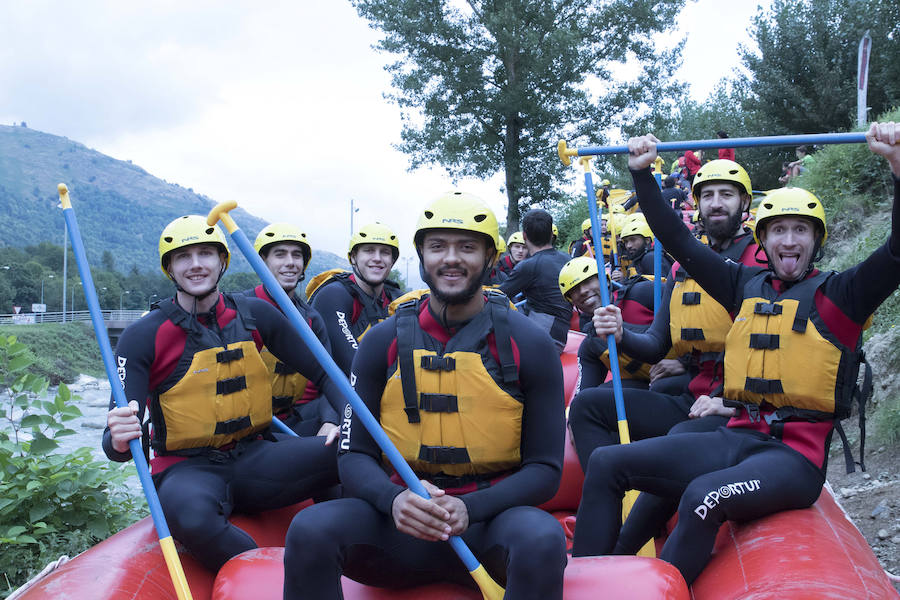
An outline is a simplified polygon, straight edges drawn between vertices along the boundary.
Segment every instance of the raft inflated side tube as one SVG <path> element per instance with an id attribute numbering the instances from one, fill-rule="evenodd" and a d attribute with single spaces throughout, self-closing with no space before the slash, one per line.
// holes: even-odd
<path id="1" fill-rule="evenodd" d="M 221 221 L 231 238 L 251 265 L 279 306 L 331 380 L 341 391 L 353 411 L 344 410 L 344 417 L 349 418 L 354 412 L 410 490 L 424 498 L 429 499 L 429 494 L 361 399 L 357 394 L 342 371 L 327 352 L 275 278 L 255 251 L 251 242 L 230 216 L 229 211 L 237 207 L 237 202 L 231 201 L 218 204 L 209 214 L 207 221 L 210 226 Z M 461 560 L 480 589 L 485 600 L 501 600 L 506 592 L 489 575 L 462 539 L 457 536 L 451 536 L 448 541 Z"/>
<path id="2" fill-rule="evenodd" d="M 69 233 L 93 327 L 116 406 L 120 408 L 127 408 L 128 404 L 122 383 L 118 375 L 115 361 L 97 296 L 76 217 L 69 198 L 67 186 L 61 183 L 57 186 L 65 220 Z M 157 533 L 160 545 L 178 600 L 193 600 L 187 581 L 156 492 L 142 448 L 140 438 L 129 440 L 129 446 Z"/>

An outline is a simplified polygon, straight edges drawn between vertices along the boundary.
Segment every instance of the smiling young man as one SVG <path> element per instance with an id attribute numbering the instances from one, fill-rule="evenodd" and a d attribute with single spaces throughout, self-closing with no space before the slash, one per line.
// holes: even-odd
<path id="1" fill-rule="evenodd" d="M 189 215 L 176 219 L 163 230 L 159 243 L 160 267 L 176 286 L 175 297 L 159 301 L 150 313 L 125 330 L 118 344 L 116 360 L 129 407 L 116 408 L 112 399 L 101 446 L 112 461 L 130 460 L 128 441 L 142 437 L 155 454 L 150 463 L 159 498 L 173 536 L 204 566 L 215 572 L 231 557 L 257 546 L 250 536 L 227 520 L 233 511 L 254 512 L 286 506 L 305 499 L 338 483 L 333 438 L 311 437 L 286 439 L 276 443 L 269 431 L 272 414 L 272 391 L 269 374 L 259 352 L 264 344 L 275 356 L 318 386 L 332 402 L 336 411 L 343 411 L 343 398 L 284 316 L 267 302 L 240 294 L 219 294 L 218 282 L 228 266 L 229 256 L 224 234 L 200 215 Z M 141 430 L 145 409 L 149 409 L 149 435 Z"/>
<path id="2" fill-rule="evenodd" d="M 842 272 L 821 272 L 813 265 L 827 237 L 824 207 L 814 195 L 797 187 L 770 192 L 758 209 L 755 236 L 768 257 L 769 269 L 729 261 L 694 239 L 663 201 L 648 168 L 657 155 L 657 139 L 651 135 L 629 139 L 629 166 L 648 222 L 668 249 L 689 271 L 703 289 L 736 318 L 725 340 L 724 400 L 737 411 L 727 425 L 713 432 L 687 433 L 644 440 L 627 445 L 598 448 L 590 457 L 574 542 L 576 556 L 613 553 L 621 525 L 621 501 L 626 490 L 631 488 L 678 500 L 678 522 L 659 557 L 675 565 L 690 585 L 708 562 L 719 526 L 726 520 L 750 521 L 782 510 L 806 508 L 814 503 L 823 487 L 828 448 L 836 419 L 848 416 L 855 392 L 863 327 L 876 308 L 900 286 L 900 124 L 873 123 L 866 135 L 870 150 L 888 160 L 895 184 L 890 238 L 861 263 Z M 615 311 L 604 306 L 599 331 L 616 333 Z"/>
<path id="3" fill-rule="evenodd" d="M 516 264 L 527 258 L 528 253 L 522 233 L 517 231 L 511 234 L 507 242 L 507 253 L 502 256 L 498 264 L 501 271 L 502 271 L 509 277 Z"/>
<path id="4" fill-rule="evenodd" d="M 285 223 L 273 223 L 263 229 L 256 238 L 254 247 L 272 274 L 316 335 L 327 351 L 331 354 L 331 346 L 322 317 L 296 293 L 297 286 L 304 278 L 312 253 L 306 234 L 299 227 Z M 324 396 L 320 395 L 315 385 L 263 348 L 261 355 L 272 377 L 272 392 L 273 414 L 300 435 L 336 435 L 338 416 Z M 280 310 L 271 294 L 261 284 L 245 292 L 249 296 L 265 300 Z"/>
<path id="5" fill-rule="evenodd" d="M 505 295 L 483 290 L 479 281 L 492 264 L 498 237 L 497 221 L 489 208 L 475 196 L 453 191 L 432 202 L 420 213 L 414 239 L 428 293 L 421 298 L 400 304 L 394 316 L 372 329 L 356 356 L 351 377 L 358 393 L 433 497 L 428 501 L 404 488 L 400 479 L 386 472 L 381 452 L 361 423 L 351 414 L 342 432 L 339 465 L 346 498 L 308 508 L 296 516 L 286 538 L 284 599 L 307 598 L 321 600 L 341 597 L 341 574 L 372 586 L 407 587 L 446 580 L 473 588 L 471 578 L 446 541 L 451 534 L 461 536 L 494 579 L 506 587 L 506 598 L 560 599 L 566 558 L 564 538 L 553 516 L 533 507 L 553 497 L 561 476 L 564 436 L 562 372 L 553 344 L 539 328 L 511 308 Z"/>
<path id="6" fill-rule="evenodd" d="M 400 295 L 399 285 L 388 279 L 392 268 L 399 256 L 399 243 L 395 233 L 379 222 L 362 226 L 349 242 L 348 259 L 352 268 L 352 274 L 336 268 L 319 275 L 311 281 L 306 290 L 311 306 L 323 316 L 332 349 L 332 355 L 335 361 L 347 375 L 361 340 L 371 327 L 387 318 L 389 304 Z"/>

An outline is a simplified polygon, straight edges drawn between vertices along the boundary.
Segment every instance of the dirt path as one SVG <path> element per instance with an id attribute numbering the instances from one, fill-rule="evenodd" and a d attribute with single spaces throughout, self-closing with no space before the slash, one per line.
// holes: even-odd
<path id="1" fill-rule="evenodd" d="M 884 568 L 895 575 L 900 575 L 900 444 L 881 445 L 870 440 L 865 459 L 867 471 L 863 473 L 857 468 L 856 473 L 846 474 L 842 445 L 835 434 L 829 461 L 828 479 L 840 503 L 863 534 Z M 844 422 L 851 438 L 858 437 L 858 432 L 849 422 Z M 900 592 L 900 583 L 894 581 L 894 585 Z M 858 458 L 857 448 L 854 443 L 854 456 Z"/>

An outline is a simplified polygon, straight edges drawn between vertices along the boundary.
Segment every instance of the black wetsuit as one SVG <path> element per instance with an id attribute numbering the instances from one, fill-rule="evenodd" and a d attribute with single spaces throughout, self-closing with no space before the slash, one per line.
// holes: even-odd
<path id="1" fill-rule="evenodd" d="M 249 535 L 227 521 L 232 511 L 255 512 L 285 506 L 302 500 L 337 483 L 337 472 L 334 446 L 325 446 L 323 437 L 289 438 L 274 443 L 274 437 L 262 433 L 192 457 L 162 452 L 150 461 L 160 501 L 172 534 L 208 569 L 216 571 L 230 558 L 257 545 Z M 153 311 L 126 329 L 119 340 L 116 357 L 127 401 L 136 401 L 139 406 L 138 417 L 143 419 L 148 399 L 176 368 L 184 351 L 187 334 L 164 315 L 162 309 Z M 329 379 L 282 313 L 263 300 L 247 298 L 245 302 L 255 322 L 253 337 L 258 349 L 264 345 L 281 360 L 301 373 L 325 393 L 335 410 L 343 414 L 343 396 Z M 219 331 L 236 317 L 234 301 L 226 295 L 221 295 L 213 310 L 196 316 L 199 326 L 208 328 L 214 313 Z M 111 460 L 123 462 L 131 458 L 130 452 L 120 453 L 112 448 L 109 428 L 103 434 L 102 448 Z"/>
<path id="2" fill-rule="evenodd" d="M 279 416 L 292 430 L 302 436 L 308 436 L 315 435 L 323 423 L 339 424 L 338 415 L 325 396 L 320 394 L 315 385 L 309 381 L 304 392 L 302 402 L 296 402 L 287 415 Z M 323 320 L 320 314 L 295 293 L 290 299 L 301 315 L 307 322 L 327 352 L 331 355 L 331 346 Z M 258 298 L 266 301 L 280 309 L 275 301 L 262 284 L 245 291 L 245 295 Z M 287 366 L 280 363 L 284 369 Z"/>
<path id="3" fill-rule="evenodd" d="M 550 336 L 556 342 L 559 352 L 565 346 L 572 314 L 572 306 L 563 297 L 559 289 L 558 277 L 561 269 L 569 259 L 566 254 L 551 248 L 540 251 L 517 264 L 509 278 L 500 285 L 500 289 L 510 298 L 514 298 L 518 293 L 523 293 L 528 303 L 529 317 L 536 321 Z"/>
<path id="4" fill-rule="evenodd" d="M 342 282 L 333 279 L 322 284 L 312 295 L 310 301 L 312 307 L 322 315 L 332 347 L 332 356 L 340 368 L 348 375 L 361 337 L 366 333 L 367 329 L 388 316 L 387 309 L 392 300 L 400 296 L 398 285 L 386 280 L 381 293 L 376 299 L 368 295 L 356 284 L 356 275 L 352 274 L 347 278 L 352 288 L 352 294 Z"/>
<path id="5" fill-rule="evenodd" d="M 492 576 L 506 585 L 508 598 L 561 598 L 565 551 L 563 535 L 553 516 L 533 507 L 551 498 L 560 484 L 564 445 L 564 426 L 561 367 L 549 338 L 524 316 L 510 310 L 509 327 L 518 367 L 519 386 L 524 395 L 520 468 L 487 486 L 472 484 L 448 491 L 464 501 L 469 515 L 469 528 L 461 535 Z M 355 415 L 343 424 L 339 467 L 347 498 L 316 505 L 297 514 L 287 534 L 285 556 L 285 598 L 339 599 L 341 573 L 364 583 L 386 587 L 405 587 L 439 581 L 449 581 L 472 587 L 471 578 L 448 544 L 421 540 L 396 531 L 391 514 L 394 498 L 405 489 L 384 470 L 381 451 Z M 371 329 L 354 361 L 352 379 L 359 395 L 378 420 L 390 365 L 397 353 L 396 316 Z M 444 345 L 457 330 L 446 330 L 426 306 L 418 315 L 422 330 Z M 494 352 L 493 333 L 486 339 Z"/>
<path id="6" fill-rule="evenodd" d="M 578 517 L 574 547 L 574 555 L 609 554 L 615 549 L 620 528 L 622 497 L 627 489 L 637 489 L 679 501 L 678 522 L 659 556 L 677 567 L 690 585 L 708 562 L 718 528 L 725 520 L 752 520 L 783 510 L 809 507 L 821 493 L 833 421 L 771 420 L 775 409 L 764 404 L 755 418 L 744 410 L 717 431 L 657 437 L 623 446 L 600 447 L 591 455 Z M 900 285 L 900 181 L 895 176 L 891 239 L 858 265 L 827 278 L 815 291 L 814 308 L 817 318 L 845 348 L 857 347 L 866 318 Z M 643 210 L 653 230 L 659 232 L 665 246 L 709 294 L 733 314 L 740 306 L 745 295 L 745 284 L 764 269 L 726 262 L 713 251 L 695 240 L 663 201 L 649 169 L 632 172 Z M 775 278 L 770 285 L 778 294 L 788 286 Z"/>

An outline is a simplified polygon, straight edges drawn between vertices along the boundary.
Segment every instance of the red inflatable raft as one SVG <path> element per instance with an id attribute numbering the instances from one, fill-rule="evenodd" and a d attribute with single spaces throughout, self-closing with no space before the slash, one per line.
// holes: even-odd
<path id="1" fill-rule="evenodd" d="M 565 581 L 565 600 L 597 599 L 661 600 L 802 599 L 878 599 L 899 597 L 867 543 L 826 489 L 810 509 L 783 512 L 746 524 L 727 523 L 720 529 L 711 561 L 689 591 L 675 567 L 656 558 L 618 557 L 569 558 Z M 152 524 L 148 517 L 69 561 L 16 595 L 16 600 L 177 600 Z M 306 503 L 253 516 L 239 515 L 231 519 L 254 538 L 260 547 L 234 558 L 214 576 L 182 551 L 180 555 L 194 600 L 274 600 L 282 598 L 284 536 L 292 518 Z M 371 588 L 343 578 L 344 598 L 358 600 L 438 600 L 482 598 L 478 591 L 446 584 L 404 590 Z M 559 493 L 542 507 L 555 516 L 570 537 L 584 479 L 573 448 L 567 439 L 565 466 Z M 566 378 L 566 399 L 571 401 L 577 376 L 576 356 L 582 335 L 572 331 L 562 360 Z"/>

